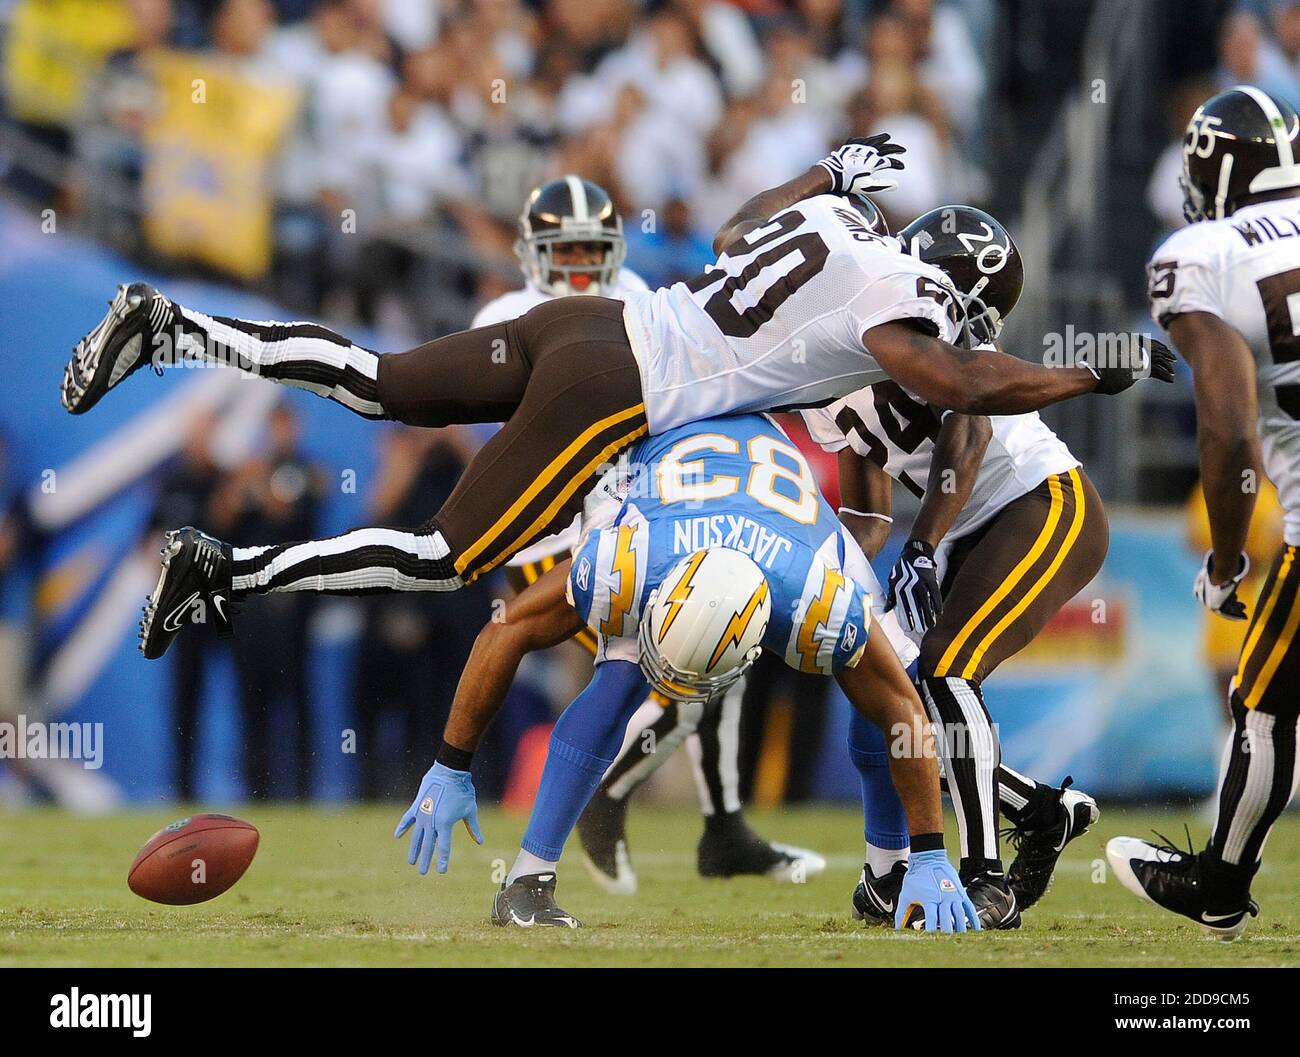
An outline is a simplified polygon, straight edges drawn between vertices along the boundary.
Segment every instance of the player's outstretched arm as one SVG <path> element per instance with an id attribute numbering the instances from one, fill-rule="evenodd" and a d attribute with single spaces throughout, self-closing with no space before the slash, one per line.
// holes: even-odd
<path id="1" fill-rule="evenodd" d="M 444 874 L 449 867 L 451 836 L 457 822 L 463 822 L 469 835 L 481 845 L 483 838 L 478 824 L 476 796 L 469 770 L 472 753 L 501 706 L 521 660 L 529 652 L 559 644 L 577 631 L 583 624 L 566 600 L 565 587 L 571 562 L 566 561 L 553 568 L 508 603 L 502 620 L 489 622 L 478 635 L 458 686 L 435 764 L 424 777 L 416 797 L 400 821 L 393 836 L 400 837 L 411 829 L 408 863 L 426 875 L 437 848 L 437 871 Z"/>
<path id="2" fill-rule="evenodd" d="M 1149 376 L 1168 383 L 1173 381 L 1173 353 L 1160 342 L 1150 340 L 1150 358 L 1136 357 L 1126 364 L 1052 367 L 1030 363 L 1000 351 L 962 349 L 927 334 L 906 322 L 890 322 L 873 327 L 863 335 L 863 343 L 877 362 L 897 383 L 937 407 L 977 415 L 1005 415 L 1026 413 L 1072 397 L 1089 393 L 1114 394 L 1131 387 L 1139 378 Z"/>
<path id="3" fill-rule="evenodd" d="M 889 576 L 886 610 L 895 609 L 902 624 L 921 635 L 935 624 L 944 606 L 936 561 L 936 547 L 954 524 L 971 495 L 992 433 L 992 427 L 988 417 L 950 412 L 945 415 L 936 439 L 926 489 L 910 534 Z"/>
<path id="4" fill-rule="evenodd" d="M 987 416 L 954 412 L 944 415 L 936 441 L 926 488 L 910 534 L 910 539 L 922 541 L 934 548 L 952 528 L 970 498 L 992 435 L 992 425 Z"/>
<path id="5" fill-rule="evenodd" d="M 569 638 L 583 627 L 583 622 L 566 600 L 565 587 L 571 566 L 571 559 L 555 566 L 507 603 L 502 619 L 490 621 L 478 635 L 458 684 L 444 732 L 444 744 L 471 753 L 502 705 L 520 663 L 527 653 L 557 645 Z"/>
<path id="6" fill-rule="evenodd" d="M 720 228 L 713 241 L 714 252 L 720 255 L 733 243 L 777 213 L 804 199 L 821 194 L 864 195 L 896 188 L 899 182 L 889 174 L 904 167 L 897 155 L 906 152 L 902 146 L 889 142 L 888 134 L 880 133 L 868 138 L 851 140 L 798 176 L 782 184 L 759 193 L 747 201 Z"/>
<path id="7" fill-rule="evenodd" d="M 1197 596 L 1211 609 L 1236 620 L 1246 618 L 1245 605 L 1234 597 L 1236 586 L 1245 572 L 1246 541 L 1257 494 L 1261 461 L 1256 427 L 1257 405 L 1255 366 L 1251 351 L 1239 333 L 1216 315 L 1208 312 L 1187 312 L 1172 317 L 1165 326 L 1175 345 L 1193 370 L 1197 423 L 1197 438 L 1203 490 L 1209 516 L 1212 547 L 1196 585 Z"/>
<path id="8" fill-rule="evenodd" d="M 837 679 L 855 709 L 884 731 L 890 750 L 890 774 L 907 816 L 912 852 L 907 879 L 900 895 L 896 925 L 904 928 L 916 908 L 923 912 L 926 931 L 960 932 L 980 928 L 978 916 L 943 848 L 943 820 L 935 745 L 928 718 L 912 683 L 873 617 L 864 651 L 857 665 L 839 672 Z"/>

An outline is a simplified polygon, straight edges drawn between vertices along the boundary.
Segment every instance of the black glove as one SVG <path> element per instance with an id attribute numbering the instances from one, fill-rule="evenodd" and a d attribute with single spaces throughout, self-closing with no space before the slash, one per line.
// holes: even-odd
<path id="1" fill-rule="evenodd" d="M 1120 356 L 1122 363 L 1112 364 L 1101 363 L 1100 357 L 1104 354 L 1100 344 L 1077 360 L 1078 365 L 1086 367 L 1099 380 L 1094 392 L 1106 395 L 1113 395 L 1128 389 L 1140 378 L 1148 377 L 1168 383 L 1173 382 L 1175 355 L 1172 350 L 1158 339 L 1134 334 L 1130 336 L 1125 348 L 1138 350 L 1136 355 Z"/>
<path id="2" fill-rule="evenodd" d="M 890 572 L 885 609 L 898 609 L 900 624 L 919 634 L 923 634 L 936 623 L 943 604 L 938 580 L 933 548 L 924 541 L 913 539 L 906 543 L 900 556 Z"/>

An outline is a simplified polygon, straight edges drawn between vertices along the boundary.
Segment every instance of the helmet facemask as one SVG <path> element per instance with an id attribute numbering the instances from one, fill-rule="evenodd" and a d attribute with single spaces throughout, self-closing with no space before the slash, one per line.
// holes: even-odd
<path id="1" fill-rule="evenodd" d="M 654 689 L 672 700 L 706 702 L 740 680 L 761 654 L 761 645 L 752 649 L 741 664 L 719 675 L 705 676 L 681 671 L 664 658 L 654 643 L 649 620 L 642 619 L 638 629 L 639 664 L 644 675 Z M 648 608 L 654 604 L 656 590 L 650 599 Z"/>
<path id="2" fill-rule="evenodd" d="M 619 272 L 625 259 L 627 249 L 620 222 L 613 228 L 602 225 L 599 221 L 580 221 L 564 218 L 559 229 L 531 233 L 517 241 L 515 251 L 528 278 L 540 289 L 554 296 L 591 295 L 609 296 L 613 293 Z M 588 244 L 604 246 L 603 259 L 598 263 L 562 264 L 555 262 L 555 248 L 574 244 Z"/>
<path id="3" fill-rule="evenodd" d="M 963 311 L 964 319 L 958 341 L 963 347 L 972 349 L 995 342 L 1002 328 L 1004 320 L 996 308 L 985 303 L 979 295 L 988 282 L 987 278 L 981 278 L 976 284 L 975 288 L 968 294 L 954 288 L 959 303 Z"/>

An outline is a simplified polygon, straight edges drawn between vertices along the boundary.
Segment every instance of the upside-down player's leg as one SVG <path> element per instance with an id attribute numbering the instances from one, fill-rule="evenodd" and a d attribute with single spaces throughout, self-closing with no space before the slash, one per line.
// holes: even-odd
<path id="1" fill-rule="evenodd" d="M 638 665 L 624 661 L 609 661 L 596 665 L 591 681 L 559 718 L 552 733 L 542 779 L 519 854 L 495 898 L 492 917 L 497 925 L 577 927 L 580 923 L 555 905 L 556 873 L 563 848 L 584 807 L 618 753 L 628 721 L 648 695 L 649 687 Z"/>
<path id="2" fill-rule="evenodd" d="M 525 379 L 522 394 L 509 420 L 472 460 L 445 505 L 424 525 L 407 531 L 365 528 L 327 539 L 234 549 L 210 540 L 222 560 L 198 565 L 183 561 L 164 573 L 146 608 L 142 639 L 147 656 L 160 656 L 180 628 L 176 622 L 163 627 L 152 619 L 171 599 L 202 598 L 280 591 L 356 594 L 382 591 L 455 590 L 501 563 L 534 540 L 568 523 L 579 509 L 599 466 L 648 432 L 640 389 L 640 373 L 626 336 L 619 302 L 593 297 L 563 299 L 538 306 L 519 320 L 439 339 L 408 353 L 378 358 L 378 390 L 385 413 L 416 424 L 430 425 L 497 417 Z"/>

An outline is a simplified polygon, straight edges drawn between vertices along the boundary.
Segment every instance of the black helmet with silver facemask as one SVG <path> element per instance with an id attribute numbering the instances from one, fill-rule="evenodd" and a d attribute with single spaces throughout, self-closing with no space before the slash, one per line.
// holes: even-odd
<path id="1" fill-rule="evenodd" d="M 1024 276 L 1021 256 L 1008 231 L 992 216 L 977 208 L 961 205 L 949 205 L 934 209 L 916 218 L 899 232 L 905 251 L 943 271 L 953 284 L 965 315 L 960 343 L 972 348 L 996 340 L 1004 321 L 1019 300 Z"/>
<path id="2" fill-rule="evenodd" d="M 528 278 L 540 289 L 554 296 L 581 294 L 612 296 L 627 249 L 621 219 L 608 193 L 597 184 L 570 174 L 540 185 L 531 192 L 519 220 L 519 236 L 514 249 Z"/>

